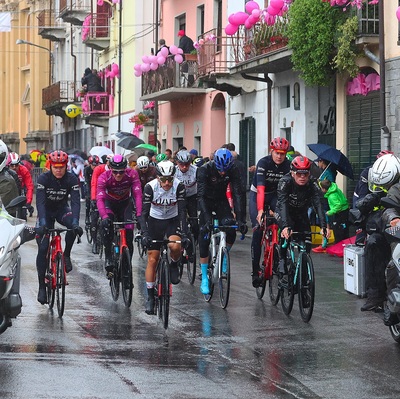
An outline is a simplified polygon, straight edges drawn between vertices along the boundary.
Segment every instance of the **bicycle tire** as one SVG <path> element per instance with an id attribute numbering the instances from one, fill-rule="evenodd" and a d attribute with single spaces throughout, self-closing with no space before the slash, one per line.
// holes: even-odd
<path id="1" fill-rule="evenodd" d="M 63 255 L 58 252 L 56 260 L 56 287 L 57 309 L 59 318 L 63 317 L 65 306 L 65 265 Z"/>
<path id="2" fill-rule="evenodd" d="M 120 277 L 121 283 L 122 294 L 125 306 L 129 308 L 131 304 L 132 300 L 133 287 L 132 270 L 132 266 L 130 253 L 128 248 L 124 248 L 121 255 L 120 260 L 120 269 L 121 273 Z"/>
<path id="3" fill-rule="evenodd" d="M 118 266 L 119 261 L 119 257 L 116 257 L 114 253 L 113 258 L 114 266 L 113 275 L 110 280 L 110 285 L 112 297 L 114 301 L 117 301 L 119 297 L 119 287 L 120 283 L 119 274 L 119 264 Z"/>
<path id="4" fill-rule="evenodd" d="M 230 261 L 229 252 L 226 247 L 223 247 L 221 251 L 221 256 L 219 262 L 219 289 L 220 303 L 222 308 L 225 309 L 228 305 L 230 293 L 230 279 L 231 281 L 230 272 Z M 224 267 L 224 259 L 226 259 L 226 270 Z"/>
<path id="5" fill-rule="evenodd" d="M 143 259 L 144 256 L 146 252 L 146 248 L 142 245 L 142 240 L 141 238 L 136 240 L 137 244 L 138 252 L 140 258 Z"/>
<path id="6" fill-rule="evenodd" d="M 308 253 L 302 253 L 301 257 L 301 261 L 299 266 L 298 277 L 298 288 L 299 306 L 300 312 L 302 319 L 306 323 L 310 321 L 313 313 L 315 297 L 315 288 L 314 269 L 312 260 Z"/>
<path id="7" fill-rule="evenodd" d="M 188 235 L 189 238 L 191 243 L 192 255 L 188 257 L 187 262 L 187 275 L 190 285 L 194 284 L 196 278 L 197 258 L 196 244 L 193 236 L 191 232 Z"/>
<path id="8" fill-rule="evenodd" d="M 46 288 L 47 302 L 49 306 L 49 309 L 52 309 L 54 305 L 55 297 L 55 291 L 53 288 L 53 279 L 54 279 L 51 262 L 52 261 L 48 260 L 46 274 L 45 278 Z M 49 259 L 51 259 L 51 250 L 49 253 Z"/>
<path id="9" fill-rule="evenodd" d="M 96 231 L 96 237 L 97 247 L 100 259 L 102 259 L 104 247 L 103 249 L 103 241 L 102 230 L 100 224 L 100 217 L 99 219 Z"/>
<path id="10" fill-rule="evenodd" d="M 161 266 L 162 259 L 160 256 L 156 269 L 156 273 L 155 292 L 155 312 L 158 316 L 160 320 L 162 317 L 162 304 L 160 298 L 161 300 L 161 275 L 162 277 Z"/>
<path id="11" fill-rule="evenodd" d="M 260 267 L 260 275 L 262 278 L 262 282 L 260 286 L 256 288 L 256 292 L 258 299 L 262 299 L 264 295 L 266 288 L 267 281 L 266 276 L 267 269 L 269 262 L 269 254 L 270 252 L 268 248 L 267 250 L 267 240 L 263 238 L 261 245 L 261 253 L 263 257 L 262 265 Z"/>
<path id="12" fill-rule="evenodd" d="M 293 308 L 294 298 L 294 265 L 289 255 L 290 249 L 288 249 L 287 265 L 288 273 L 286 276 L 286 282 L 284 278 L 281 278 L 279 283 L 280 287 L 280 296 L 282 309 L 285 314 L 288 315 L 290 314 Z"/>
<path id="13" fill-rule="evenodd" d="M 273 244 L 272 252 L 270 250 L 270 256 L 272 256 L 272 259 L 269 259 L 269 264 L 272 269 L 270 272 L 269 283 L 269 295 L 272 306 L 276 306 L 279 301 L 280 297 L 279 280 L 279 269 L 280 253 L 278 244 Z"/>
<path id="14" fill-rule="evenodd" d="M 91 230 L 90 223 L 89 225 L 85 224 L 85 228 L 87 241 L 89 244 L 92 244 L 92 239 Z"/>
<path id="15" fill-rule="evenodd" d="M 392 337 L 396 343 L 400 344 L 400 323 L 397 324 L 389 326 L 389 329 Z"/>
<path id="16" fill-rule="evenodd" d="M 209 253 L 209 262 L 207 271 L 207 275 L 209 286 L 209 293 L 207 294 L 203 294 L 204 298 L 206 302 L 210 302 L 213 296 L 214 288 L 214 276 L 213 278 L 214 271 L 213 273 L 214 267 L 212 261 L 211 255 Z"/>
<path id="17" fill-rule="evenodd" d="M 160 304 L 161 313 L 160 316 L 162 320 L 164 329 L 168 329 L 169 317 L 170 291 L 170 282 L 169 269 L 167 261 L 163 260 L 161 262 L 160 278 L 161 276 L 161 287 L 159 288 Z"/>

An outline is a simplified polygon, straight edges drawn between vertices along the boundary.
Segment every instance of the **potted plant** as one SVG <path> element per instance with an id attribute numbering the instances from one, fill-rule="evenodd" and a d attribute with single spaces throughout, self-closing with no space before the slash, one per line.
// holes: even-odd
<path id="1" fill-rule="evenodd" d="M 187 61 L 197 61 L 197 50 L 195 49 L 193 50 L 188 54 L 184 54 L 186 62 Z"/>

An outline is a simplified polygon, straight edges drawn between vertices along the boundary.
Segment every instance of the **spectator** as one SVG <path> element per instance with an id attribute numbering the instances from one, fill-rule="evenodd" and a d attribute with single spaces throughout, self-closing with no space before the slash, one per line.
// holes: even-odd
<path id="1" fill-rule="evenodd" d="M 192 162 L 197 156 L 198 158 L 198 151 L 195 149 L 191 149 L 189 152 L 190 155 L 192 159 Z"/>
<path id="2" fill-rule="evenodd" d="M 104 92 L 104 89 L 101 84 L 101 80 L 97 73 L 97 70 L 93 69 L 88 73 L 89 68 L 85 68 L 85 73 L 81 80 L 83 87 L 87 89 L 85 90 L 88 92 Z"/>
<path id="3" fill-rule="evenodd" d="M 165 39 L 160 39 L 159 42 L 159 47 L 160 45 L 159 49 L 158 49 L 156 54 L 157 54 L 161 51 L 163 47 L 166 47 L 168 50 L 168 55 L 170 54 L 169 49 L 169 48 L 170 47 L 166 46 L 166 42 Z"/>
<path id="4" fill-rule="evenodd" d="M 317 159 L 319 169 L 322 169 L 322 173 L 319 178 L 320 181 L 324 180 L 328 180 L 332 182 L 335 182 L 337 173 L 335 165 L 328 161 L 324 159 L 320 158 Z"/>
<path id="5" fill-rule="evenodd" d="M 171 149 L 167 149 L 166 148 L 165 153 L 167 157 L 167 160 L 171 160 L 172 156 L 172 151 Z"/>
<path id="6" fill-rule="evenodd" d="M 180 30 L 178 33 L 178 37 L 180 37 L 178 47 L 182 49 L 184 54 L 189 54 L 193 51 L 195 50 L 193 43 L 193 40 L 187 36 L 186 35 L 184 30 Z M 186 60 L 181 66 L 181 71 L 185 77 L 186 76 L 187 76 L 187 80 L 188 86 L 192 86 L 194 82 L 194 78 L 193 74 L 189 74 L 189 65 Z"/>

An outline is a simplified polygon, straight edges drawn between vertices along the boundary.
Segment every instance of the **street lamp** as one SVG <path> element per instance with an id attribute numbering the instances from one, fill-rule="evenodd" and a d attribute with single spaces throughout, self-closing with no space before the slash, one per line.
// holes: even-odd
<path id="1" fill-rule="evenodd" d="M 17 39 L 16 42 L 17 45 L 24 44 L 34 46 L 42 49 L 47 51 L 49 53 L 50 57 L 50 67 L 49 82 L 51 86 L 52 80 L 53 75 L 52 71 L 53 59 L 53 55 L 50 49 L 49 49 L 45 47 L 28 41 L 21 39 Z"/>

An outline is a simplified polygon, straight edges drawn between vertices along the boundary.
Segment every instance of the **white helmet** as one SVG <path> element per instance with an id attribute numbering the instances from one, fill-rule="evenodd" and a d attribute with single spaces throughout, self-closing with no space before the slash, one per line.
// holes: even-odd
<path id="1" fill-rule="evenodd" d="M 18 154 L 14 152 L 11 152 L 9 155 L 9 164 L 14 165 L 19 164 L 20 162 L 20 158 Z"/>
<path id="2" fill-rule="evenodd" d="M 192 160 L 191 156 L 189 152 L 185 150 L 180 150 L 176 155 L 176 160 L 181 163 L 188 163 L 192 161 Z"/>
<path id="3" fill-rule="evenodd" d="M 149 158 L 146 156 L 140 156 L 137 160 L 137 165 L 139 169 L 143 168 L 147 168 L 149 165 Z"/>
<path id="4" fill-rule="evenodd" d="M 392 154 L 387 154 L 377 159 L 372 166 L 369 171 L 368 178 L 368 183 L 370 191 L 374 192 L 387 191 L 391 186 L 399 181 L 400 175 L 400 159 L 396 156 Z"/>
<path id="5" fill-rule="evenodd" d="M 8 157 L 8 149 L 5 143 L 1 140 L 0 141 L 0 172 L 3 170 L 6 165 Z"/>
<path id="6" fill-rule="evenodd" d="M 156 167 L 158 176 L 166 176 L 164 177 L 173 176 L 175 173 L 175 165 L 170 161 L 162 161 L 158 163 Z"/>

